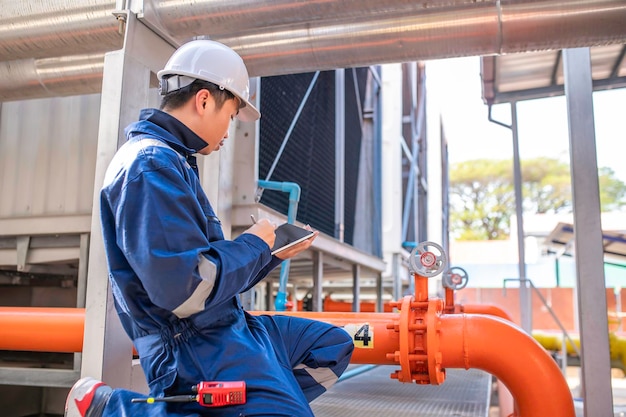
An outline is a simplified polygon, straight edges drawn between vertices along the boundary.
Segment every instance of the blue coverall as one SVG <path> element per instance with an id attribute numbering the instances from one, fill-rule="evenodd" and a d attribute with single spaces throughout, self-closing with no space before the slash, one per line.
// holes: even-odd
<path id="1" fill-rule="evenodd" d="M 130 403 L 138 394 L 122 389 L 115 390 L 105 409 L 105 416 L 186 416 L 195 415 L 218 416 L 313 416 L 308 402 L 320 395 L 335 382 L 348 365 L 353 348 L 351 337 L 342 329 L 322 322 L 284 316 L 252 316 L 243 310 L 238 296 L 259 282 L 282 261 L 271 255 L 269 246 L 257 236 L 245 233 L 232 240 L 225 240 L 220 223 L 201 187 L 193 154 L 206 146 L 205 142 L 177 119 L 157 109 L 143 109 L 139 120 L 126 128 L 127 141 L 119 150 L 108 168 L 101 194 L 101 220 L 113 296 L 121 322 L 137 350 L 152 396 L 191 394 L 190 387 L 201 381 L 244 381 L 247 385 L 247 401 L 246 405 L 207 409 L 195 403 Z"/>

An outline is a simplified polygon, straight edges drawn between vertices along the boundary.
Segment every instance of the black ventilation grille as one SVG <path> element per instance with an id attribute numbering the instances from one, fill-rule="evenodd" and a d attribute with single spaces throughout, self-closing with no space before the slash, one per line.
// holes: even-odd
<path id="1" fill-rule="evenodd" d="M 297 220 L 331 236 L 335 235 L 335 71 L 325 71 L 320 73 L 279 160 L 269 180 L 280 182 L 286 181 L 298 183 L 302 190 L 297 216 Z M 259 172 L 259 179 L 265 180 L 315 73 L 263 77 L 261 84 Z M 346 134 L 345 157 L 345 212 L 344 239 L 346 243 L 352 243 L 361 140 L 361 128 L 351 69 L 347 70 L 345 79 L 346 85 Z M 286 215 L 289 205 L 288 194 L 265 189 L 260 202 Z M 364 97 L 367 69 L 358 69 L 357 74 L 361 103 Z"/>

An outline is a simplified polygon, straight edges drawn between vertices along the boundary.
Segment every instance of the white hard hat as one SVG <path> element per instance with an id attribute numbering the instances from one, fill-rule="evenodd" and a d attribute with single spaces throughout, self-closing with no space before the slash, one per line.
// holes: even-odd
<path id="1" fill-rule="evenodd" d="M 241 100 L 242 105 L 237 116 L 241 121 L 254 121 L 260 117 L 260 113 L 249 101 L 249 79 L 247 70 L 242 59 L 235 51 L 223 44 L 209 40 L 193 40 L 183 45 L 174 52 L 163 69 L 157 73 L 163 95 L 189 85 L 196 79 L 204 80 L 216 84 L 221 88 L 229 91 Z"/>

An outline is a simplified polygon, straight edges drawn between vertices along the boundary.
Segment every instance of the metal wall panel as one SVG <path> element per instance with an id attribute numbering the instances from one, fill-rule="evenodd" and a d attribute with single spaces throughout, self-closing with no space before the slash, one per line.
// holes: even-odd
<path id="1" fill-rule="evenodd" d="M 100 102 L 100 94 L 51 98 L 3 103 L 0 112 L 0 218 L 41 217 L 56 215 L 90 214 L 92 205 Z"/>
<path id="2" fill-rule="evenodd" d="M 286 181 L 298 183 L 302 190 L 298 207 L 297 220 L 334 237 L 335 157 L 335 129 L 334 125 L 335 111 L 334 95 L 335 91 L 335 71 L 326 71 L 321 73 L 312 90 L 285 147 L 278 164 L 269 180 L 281 182 Z M 259 178 L 266 179 L 267 175 L 313 77 L 314 73 L 304 73 L 291 75 L 262 78 L 260 105 L 263 116 L 260 121 L 259 168 Z M 287 213 L 289 203 L 287 194 L 269 190 L 263 193 L 260 202 L 282 213 Z"/>

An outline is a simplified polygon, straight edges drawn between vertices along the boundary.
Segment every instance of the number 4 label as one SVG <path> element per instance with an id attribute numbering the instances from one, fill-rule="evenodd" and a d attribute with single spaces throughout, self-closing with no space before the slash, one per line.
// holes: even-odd
<path id="1" fill-rule="evenodd" d="M 368 322 L 363 324 L 348 324 L 344 326 L 344 330 L 346 330 L 352 337 L 354 344 L 356 348 L 363 348 L 370 349 L 374 348 L 374 328 L 370 326 Z"/>

